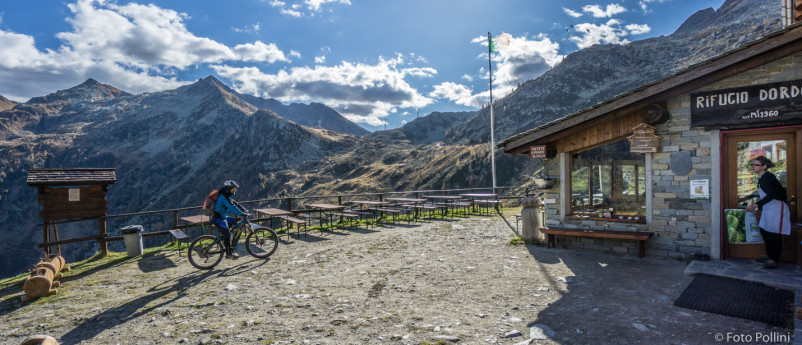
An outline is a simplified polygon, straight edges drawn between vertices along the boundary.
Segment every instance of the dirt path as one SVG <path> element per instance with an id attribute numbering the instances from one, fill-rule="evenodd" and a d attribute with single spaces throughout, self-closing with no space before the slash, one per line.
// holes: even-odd
<path id="1" fill-rule="evenodd" d="M 18 344 L 32 334 L 49 334 L 64 344 L 421 344 L 425 343 L 498 344 L 534 343 L 541 344 L 715 344 L 714 333 L 750 334 L 771 332 L 764 324 L 679 308 L 671 305 L 691 279 L 681 273 L 686 263 L 667 259 L 619 257 L 590 251 L 550 249 L 540 246 L 506 245 L 514 233 L 514 218 L 475 216 L 468 219 L 435 221 L 355 230 L 341 230 L 285 239 L 271 260 L 257 260 L 246 255 L 237 261 L 227 260 L 210 272 L 200 272 L 170 250 L 64 280 L 60 295 L 43 303 L 20 304 L 16 298 L 0 303 L 0 344 Z M 20 292 L 2 291 L 6 295 Z"/>

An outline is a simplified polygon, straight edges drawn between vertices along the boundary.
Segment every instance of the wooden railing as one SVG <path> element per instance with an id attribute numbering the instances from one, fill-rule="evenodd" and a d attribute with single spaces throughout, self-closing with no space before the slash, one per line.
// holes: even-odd
<path id="1" fill-rule="evenodd" d="M 448 195 L 481 191 L 494 192 L 499 195 L 496 199 L 516 199 L 529 195 L 532 189 L 519 187 L 503 186 L 494 188 L 473 188 L 405 191 L 363 193 L 353 193 L 329 195 L 317 195 L 271 198 L 242 201 L 238 202 L 243 205 L 276 203 L 285 207 L 290 212 L 304 212 L 310 210 L 302 208 L 296 208 L 292 206 L 302 200 L 309 200 L 330 199 L 340 205 L 355 197 L 367 197 L 378 198 L 381 202 L 386 196 L 411 195 L 417 198 L 437 193 Z M 104 220 L 119 218 L 126 218 L 168 213 L 172 215 L 172 229 L 181 229 L 195 226 L 197 225 L 180 225 L 179 221 L 181 212 L 202 210 L 201 206 L 177 208 L 119 214 L 107 215 L 105 217 L 65 220 L 47 224 L 58 224 L 92 220 Z M 111 236 L 107 233 L 90 236 L 54 241 L 40 244 L 39 247 L 48 252 L 50 247 L 73 243 L 88 241 L 98 241 L 100 247 L 105 249 L 105 243 L 122 240 L 122 236 Z M 144 238 L 169 234 L 169 230 L 142 233 Z M 523 189 L 523 195 L 514 192 L 515 189 Z M 509 192 L 502 195 L 503 190 Z M 254 219 L 258 221 L 267 219 Z M 41 226 L 46 224 L 36 224 Z"/>

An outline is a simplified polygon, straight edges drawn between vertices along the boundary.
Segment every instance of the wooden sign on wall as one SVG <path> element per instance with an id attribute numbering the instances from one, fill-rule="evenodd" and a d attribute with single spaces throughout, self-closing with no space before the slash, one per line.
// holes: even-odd
<path id="1" fill-rule="evenodd" d="M 633 134 L 627 138 L 630 143 L 630 152 L 635 153 L 652 153 L 657 152 L 660 137 L 654 134 L 655 128 L 643 123 L 633 128 Z"/>
<path id="2" fill-rule="evenodd" d="M 553 158 L 556 154 L 556 149 L 549 145 L 530 145 L 530 158 L 537 159 L 549 158 Z"/>
<path id="3" fill-rule="evenodd" d="M 105 216 L 107 209 L 107 200 L 104 198 L 106 193 L 102 185 L 93 185 L 95 186 L 73 187 L 69 188 L 47 187 L 42 188 L 39 197 L 39 201 L 42 206 L 42 210 L 40 214 L 41 219 L 46 222 L 69 219 L 80 219 L 100 217 Z"/>

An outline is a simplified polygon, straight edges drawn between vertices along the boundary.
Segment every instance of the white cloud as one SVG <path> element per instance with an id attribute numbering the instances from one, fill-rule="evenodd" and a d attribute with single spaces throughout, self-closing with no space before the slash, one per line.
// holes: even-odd
<path id="1" fill-rule="evenodd" d="M 402 120 L 401 123 L 403 125 L 407 124 L 409 122 L 406 120 Z"/>
<path id="2" fill-rule="evenodd" d="M 589 23 L 578 24 L 574 26 L 576 32 L 580 32 L 582 36 L 573 36 L 568 39 L 575 42 L 580 50 L 591 46 L 594 44 L 626 44 L 630 42 L 626 38 L 629 32 L 620 28 L 620 21 L 611 18 L 607 23 L 598 25 Z"/>
<path id="3" fill-rule="evenodd" d="M 606 6 L 606 9 L 602 9 L 600 5 L 586 5 L 581 9 L 585 12 L 592 13 L 593 17 L 600 18 L 611 17 L 616 14 L 623 13 L 621 12 L 626 12 L 626 8 L 620 5 L 616 4 L 610 4 Z"/>
<path id="4" fill-rule="evenodd" d="M 325 63 L 326 59 L 326 56 L 324 55 L 322 56 L 316 56 L 314 59 L 315 63 L 317 64 L 321 64 Z"/>
<path id="5" fill-rule="evenodd" d="M 288 15 L 294 17 L 301 17 L 302 15 L 302 13 L 298 11 L 290 9 L 281 9 L 280 13 L 286 15 Z"/>
<path id="6" fill-rule="evenodd" d="M 422 95 L 408 84 L 405 78 L 409 76 L 430 77 L 438 72 L 432 68 L 402 68 L 405 60 L 400 54 L 396 58 L 388 59 L 380 57 L 376 64 L 353 63 L 344 61 L 335 66 L 295 67 L 288 70 L 281 70 L 275 74 L 267 74 L 254 67 L 238 67 L 220 64 L 211 66 L 219 75 L 232 81 L 232 86 L 240 92 L 253 94 L 286 102 L 319 102 L 330 106 L 352 121 L 377 126 L 386 122 L 382 119 L 396 108 L 423 107 L 432 103 L 432 99 Z"/>
<path id="7" fill-rule="evenodd" d="M 297 51 L 293 50 L 290 50 L 289 56 L 297 58 L 301 58 L 301 53 Z"/>
<path id="8" fill-rule="evenodd" d="M 642 0 L 638 2 L 644 14 L 651 12 L 649 8 L 649 4 L 652 3 L 662 3 L 668 1 L 672 1 L 670 0 Z"/>
<path id="9" fill-rule="evenodd" d="M 509 46 L 499 51 L 491 57 L 496 64 L 494 71 L 494 95 L 498 98 L 503 97 L 513 91 L 521 82 L 535 78 L 563 60 L 564 56 L 559 54 L 559 44 L 550 40 L 547 36 L 541 34 L 530 38 L 525 36 L 519 37 L 511 37 Z M 458 104 L 475 107 L 481 107 L 489 102 L 489 91 L 486 90 L 476 94 L 465 93 L 466 87 L 460 84 L 450 83 L 441 83 L 435 87 L 435 91 L 429 96 L 448 99 Z M 487 46 L 487 39 L 485 35 L 474 38 L 471 42 Z M 479 78 L 487 79 L 487 70 L 483 66 L 479 71 Z M 481 53 L 478 58 L 486 59 L 486 53 Z"/>
<path id="10" fill-rule="evenodd" d="M 348 0 L 304 0 L 304 3 L 307 4 L 308 8 L 311 10 L 316 11 L 320 11 L 321 9 L 321 5 L 329 3 L 337 3 L 347 5 L 351 5 L 350 1 Z"/>
<path id="11" fill-rule="evenodd" d="M 242 33 L 246 33 L 257 32 L 259 31 L 261 26 L 260 23 L 258 23 L 251 25 L 247 25 L 241 28 L 232 28 L 235 32 Z"/>
<path id="12" fill-rule="evenodd" d="M 648 33 L 652 30 L 651 29 L 648 24 L 631 24 L 626 26 L 626 28 L 629 32 L 630 34 L 635 35 L 643 34 Z"/>
<path id="13" fill-rule="evenodd" d="M 582 13 L 574 11 L 570 9 L 563 7 L 563 11 L 568 15 L 572 17 L 577 18 L 582 16 Z"/>
<path id="14" fill-rule="evenodd" d="M 472 90 L 464 85 L 451 82 L 445 82 L 434 86 L 434 91 L 429 93 L 429 97 L 445 99 L 455 102 L 457 104 L 469 106 L 471 105 L 472 97 Z"/>
<path id="15" fill-rule="evenodd" d="M 350 0 L 303 0 L 301 1 L 297 0 L 291 1 L 289 5 L 284 1 L 273 0 L 269 2 L 270 6 L 278 8 L 281 14 L 296 17 L 308 16 L 311 17 L 315 16 L 315 13 L 322 11 L 324 5 L 331 4 L 351 5 Z M 306 8 L 309 12 L 305 12 L 303 8 Z"/>
<path id="16" fill-rule="evenodd" d="M 243 44 L 235 46 L 233 50 L 242 61 L 265 61 L 269 63 L 273 63 L 279 61 L 289 62 L 289 61 L 281 50 L 273 43 L 265 44 L 259 40 L 254 43 Z"/>
<path id="17" fill-rule="evenodd" d="M 31 36 L 0 30 L 0 81 L 0 94 L 19 100 L 73 86 L 85 80 L 89 76 L 129 92 L 157 91 L 177 87 L 185 83 L 168 76 L 173 75 L 178 71 L 206 64 L 228 61 L 251 61 L 271 63 L 288 60 L 275 44 L 266 44 L 259 41 L 238 45 L 232 48 L 211 39 L 197 36 L 187 30 L 184 20 L 188 18 L 185 14 L 151 5 L 130 4 L 119 5 L 115 2 L 80 0 L 67 6 L 73 14 L 66 19 L 72 29 L 55 35 L 63 44 L 55 50 L 38 51 Z"/>
<path id="18" fill-rule="evenodd" d="M 471 76 L 467 74 L 464 74 L 461 78 L 469 82 L 472 82 L 474 78 Z"/>

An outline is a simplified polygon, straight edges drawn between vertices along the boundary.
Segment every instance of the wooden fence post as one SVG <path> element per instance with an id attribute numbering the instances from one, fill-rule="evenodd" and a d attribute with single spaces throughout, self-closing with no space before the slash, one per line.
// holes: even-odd
<path id="1" fill-rule="evenodd" d="M 108 246 L 105 240 L 106 236 L 106 226 L 105 217 L 100 217 L 98 220 L 98 233 L 102 237 L 98 239 L 99 250 L 102 257 L 108 256 Z"/>

